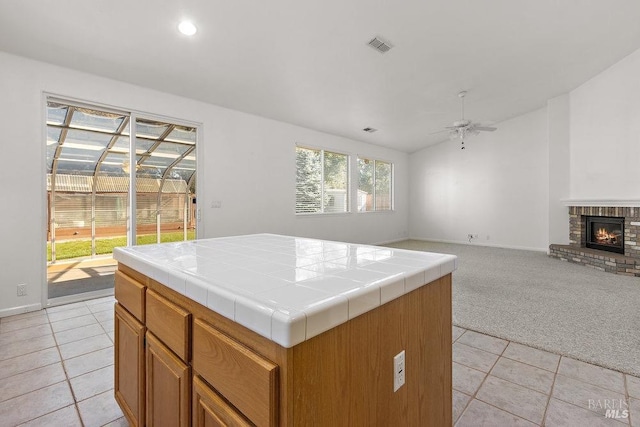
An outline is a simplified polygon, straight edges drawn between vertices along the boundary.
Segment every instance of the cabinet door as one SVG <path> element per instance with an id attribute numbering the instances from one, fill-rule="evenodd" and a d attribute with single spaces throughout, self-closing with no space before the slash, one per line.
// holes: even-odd
<path id="1" fill-rule="evenodd" d="M 114 347 L 115 377 L 115 398 L 132 426 L 141 427 L 145 425 L 145 407 L 144 403 L 145 391 L 144 379 L 145 375 L 144 340 L 144 326 L 121 306 L 116 303 L 115 308 L 115 343 Z"/>
<path id="2" fill-rule="evenodd" d="M 197 376 L 193 377 L 193 422 L 194 427 L 237 427 L 254 426 L 250 422 L 239 413 Z"/>
<path id="3" fill-rule="evenodd" d="M 278 366 L 200 319 L 195 319 L 193 332 L 193 369 L 209 384 L 245 416 L 255 424 L 261 426 L 278 426 Z"/>
<path id="4" fill-rule="evenodd" d="M 191 376 L 191 368 L 188 366 L 150 332 L 147 332 L 146 364 L 147 372 L 147 380 L 146 384 L 147 394 L 147 426 L 178 426 L 189 427 L 191 414 L 190 408 Z"/>

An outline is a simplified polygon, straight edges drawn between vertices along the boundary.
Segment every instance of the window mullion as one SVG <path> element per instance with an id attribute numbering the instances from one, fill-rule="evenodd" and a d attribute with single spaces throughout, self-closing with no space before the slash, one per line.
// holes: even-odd
<path id="1" fill-rule="evenodd" d="M 319 200 L 320 208 L 320 213 L 324 213 L 324 207 L 325 177 L 325 157 L 324 159 L 325 154 L 324 150 L 320 150 L 320 170 L 321 174 L 320 191 L 320 202 Z"/>
<path id="2" fill-rule="evenodd" d="M 134 112 L 130 114 L 129 129 L 129 151 L 128 155 L 129 167 L 128 175 L 129 181 L 128 206 L 127 213 L 128 217 L 127 246 L 133 246 L 137 245 L 137 181 L 136 168 L 137 164 L 136 149 L 136 136 L 137 130 L 136 125 L 137 117 Z"/>
<path id="3" fill-rule="evenodd" d="M 389 176 L 388 183 L 389 187 L 388 187 L 387 191 L 389 195 L 388 206 L 388 210 L 391 211 L 393 210 L 393 192 L 392 188 L 393 176 L 393 168 L 392 164 L 389 164 Z"/>
<path id="4" fill-rule="evenodd" d="M 373 160 L 373 174 L 372 172 L 373 180 L 373 212 L 377 211 L 377 175 L 376 177 L 377 171 L 377 160 Z"/>

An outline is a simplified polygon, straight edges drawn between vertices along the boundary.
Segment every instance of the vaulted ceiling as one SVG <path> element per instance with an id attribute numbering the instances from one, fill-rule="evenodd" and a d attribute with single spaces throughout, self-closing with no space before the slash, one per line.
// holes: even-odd
<path id="1" fill-rule="evenodd" d="M 640 3 L 636 0 L 410 0 L 406 1 L 364 0 L 232 0 L 157 0 L 63 1 L 9 0 L 0 2 L 0 50 L 270 118 L 409 152 L 446 139 L 447 133 L 434 134 L 460 118 L 459 90 L 467 90 L 466 117 L 484 123 L 495 123 L 544 106 L 548 99 L 568 92 L 640 47 Z M 177 32 L 177 24 L 186 17 L 198 26 L 197 34 L 190 38 Z M 366 45 L 376 35 L 394 46 L 384 55 Z M 362 131 L 366 127 L 378 129 L 373 134 Z"/>

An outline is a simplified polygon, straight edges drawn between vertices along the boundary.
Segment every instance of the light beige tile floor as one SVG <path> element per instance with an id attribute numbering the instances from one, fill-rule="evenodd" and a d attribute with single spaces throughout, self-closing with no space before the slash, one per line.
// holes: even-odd
<path id="1" fill-rule="evenodd" d="M 640 379 L 632 376 L 486 335 L 453 326 L 453 414 L 455 427 L 502 426 L 556 426 L 579 427 L 602 426 L 625 426 L 640 427 Z"/>
<path id="2" fill-rule="evenodd" d="M 4 318 L 0 319 L 0 427 L 24 426 L 80 426 L 91 427 L 128 425 L 114 399 L 113 348 L 113 311 L 114 297 L 107 297 Z"/>
<path id="3" fill-rule="evenodd" d="M 456 427 L 477 426 L 559 426 L 578 427 L 601 426 L 623 426 L 640 427 L 640 378 L 635 377 L 454 326 L 453 331 L 453 409 L 454 423 Z M 113 396 L 113 296 L 0 319 L 0 427 L 27 426 L 128 426 Z M 619 419 L 607 418 L 607 408 L 610 415 L 619 415 Z"/>

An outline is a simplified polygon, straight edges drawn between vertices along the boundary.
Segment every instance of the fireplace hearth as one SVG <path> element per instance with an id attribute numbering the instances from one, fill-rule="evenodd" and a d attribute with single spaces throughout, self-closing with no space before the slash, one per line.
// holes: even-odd
<path id="1" fill-rule="evenodd" d="M 587 216 L 585 221 L 586 231 L 586 247 L 606 251 L 617 253 L 624 254 L 624 218 L 619 217 Z"/>
<path id="2" fill-rule="evenodd" d="M 551 257 L 603 271 L 624 275 L 640 277 L 640 200 L 637 206 L 587 206 L 569 205 L 569 245 L 551 244 L 549 253 Z"/>

